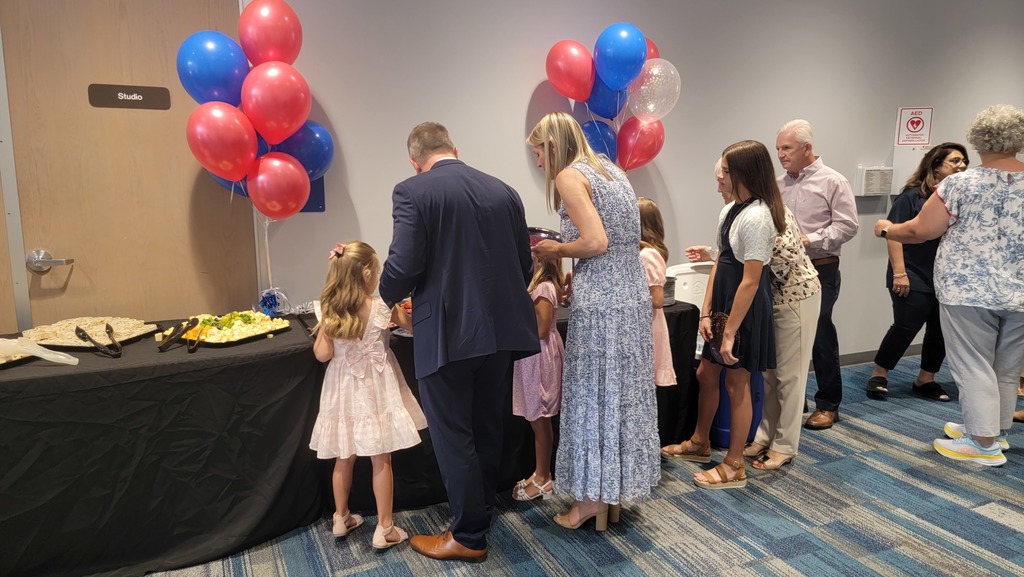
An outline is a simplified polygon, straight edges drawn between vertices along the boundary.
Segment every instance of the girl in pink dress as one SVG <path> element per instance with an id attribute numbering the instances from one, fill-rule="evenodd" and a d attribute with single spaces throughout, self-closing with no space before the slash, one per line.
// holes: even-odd
<path id="1" fill-rule="evenodd" d="M 668 250 L 664 242 L 664 223 L 658 207 L 651 199 L 640 197 L 638 202 L 641 224 L 641 247 L 640 256 L 647 278 L 653 307 L 652 328 L 654 347 L 655 381 L 656 386 L 671 386 L 677 384 L 676 376 L 673 365 L 667 324 L 663 310 L 664 302 L 664 286 L 666 279 L 666 263 L 668 256 Z"/>
<path id="2" fill-rule="evenodd" d="M 336 509 L 333 519 L 333 535 L 341 538 L 363 523 L 362 517 L 349 511 L 348 500 L 356 456 L 370 456 L 378 521 L 371 545 L 378 549 L 386 549 L 408 539 L 407 533 L 393 524 L 393 481 L 390 452 L 414 446 L 420 442 L 418 430 L 426 427 L 425 417 L 404 380 L 402 373 L 388 346 L 388 322 L 393 322 L 411 332 L 410 317 L 399 307 L 390 310 L 380 298 L 373 295 L 382 267 L 373 249 L 365 243 L 352 241 L 337 246 L 330 252 L 328 278 L 321 295 L 322 318 L 314 330 L 317 336 L 312 350 L 319 362 L 329 361 L 324 379 L 319 413 L 313 429 L 310 445 L 320 459 L 336 459 L 333 476 L 333 487 Z"/>
<path id="3" fill-rule="evenodd" d="M 546 498 L 553 492 L 553 476 L 551 470 L 551 461 L 553 441 L 551 418 L 559 413 L 561 406 L 562 365 L 564 357 L 564 345 L 556 326 L 556 311 L 562 295 L 564 280 L 559 260 L 541 261 L 534 257 L 534 275 L 529 288 L 536 312 L 541 349 L 539 353 L 515 362 L 512 391 L 513 399 L 513 413 L 526 418 L 531 424 L 535 438 L 536 469 L 532 476 L 520 481 L 513 490 L 513 499 L 527 501 L 539 498 Z"/>

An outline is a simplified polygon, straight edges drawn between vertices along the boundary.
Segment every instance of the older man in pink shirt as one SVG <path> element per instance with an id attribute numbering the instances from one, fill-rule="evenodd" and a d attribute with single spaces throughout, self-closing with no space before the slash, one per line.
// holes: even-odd
<path id="1" fill-rule="evenodd" d="M 839 259 L 841 246 L 855 236 L 859 228 L 858 216 L 853 192 L 848 180 L 840 173 L 824 165 L 820 157 L 814 154 L 812 129 L 808 121 L 798 119 L 786 123 L 779 130 L 776 143 L 778 157 L 785 172 L 777 178 L 783 200 L 794 214 L 800 228 L 802 242 L 819 274 L 822 287 L 821 306 L 812 354 L 812 358 L 818 389 L 815 398 L 816 409 L 804 424 L 808 429 L 828 429 L 838 420 L 838 411 L 842 398 L 842 384 L 839 361 L 839 346 L 836 328 L 832 320 L 832 312 L 840 291 Z"/>

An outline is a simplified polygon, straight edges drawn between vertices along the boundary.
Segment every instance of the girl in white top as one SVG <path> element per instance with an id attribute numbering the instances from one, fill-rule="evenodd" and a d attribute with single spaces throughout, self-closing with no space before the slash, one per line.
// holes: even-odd
<path id="1" fill-rule="evenodd" d="M 333 489 L 336 507 L 332 534 L 341 538 L 363 523 L 363 518 L 348 511 L 348 499 L 356 456 L 369 456 L 372 464 L 378 522 L 372 541 L 373 548 L 385 549 L 407 540 L 408 534 L 392 522 L 393 480 L 390 452 L 419 444 L 419 430 L 426 427 L 425 417 L 407 386 L 401 371 L 388 346 L 388 322 L 393 322 L 411 332 L 410 317 L 399 307 L 390 310 L 380 298 L 373 295 L 382 268 L 373 249 L 365 243 L 353 241 L 337 245 L 330 253 L 328 279 L 321 295 L 322 319 L 314 329 L 316 336 L 313 351 L 319 362 L 329 361 L 324 380 L 319 413 L 313 430 L 310 446 L 321 459 L 334 458 Z"/>
<path id="2" fill-rule="evenodd" d="M 718 407 L 721 370 L 728 369 L 724 381 L 730 398 L 730 444 L 722 464 L 693 476 L 698 487 L 713 489 L 738 488 L 747 485 L 743 453 L 752 418 L 750 387 L 750 372 L 775 368 L 775 348 L 768 267 L 776 236 L 785 226 L 784 208 L 773 173 L 771 157 L 764 145 L 755 141 L 742 141 L 728 147 L 722 154 L 722 186 L 733 193 L 735 201 L 723 209 L 719 229 L 719 254 L 706 295 L 699 330 L 706 343 L 697 375 L 700 386 L 698 421 L 693 437 L 678 446 L 679 451 L 670 451 L 673 456 L 697 462 L 710 462 L 711 454 L 709 435 L 712 421 Z M 718 317 L 727 313 L 727 320 L 713 324 L 712 316 Z"/>

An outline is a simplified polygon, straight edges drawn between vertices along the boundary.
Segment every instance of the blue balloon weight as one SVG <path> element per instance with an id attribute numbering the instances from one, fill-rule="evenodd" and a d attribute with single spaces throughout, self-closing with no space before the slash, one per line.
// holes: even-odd
<path id="1" fill-rule="evenodd" d="M 584 123 L 581 127 L 590 146 L 596 153 L 606 155 L 612 162 L 616 162 L 617 156 L 617 136 L 614 128 L 604 122 L 594 120 Z"/>
<path id="2" fill-rule="evenodd" d="M 177 54 L 177 69 L 180 81 L 190 96 L 201 104 L 212 101 L 219 101 L 238 106 L 241 102 L 241 89 L 243 81 L 249 71 L 248 61 L 241 46 L 225 34 L 214 31 L 200 31 L 189 36 L 181 45 Z"/>
<path id="3" fill-rule="evenodd" d="M 279 144 L 274 147 L 274 151 L 289 154 L 298 160 L 306 170 L 311 181 L 318 179 L 325 174 L 330 165 L 333 158 L 334 150 L 333 140 L 328 130 L 323 126 L 315 122 L 307 120 L 297 132 Z"/>
<path id="4" fill-rule="evenodd" d="M 600 35 L 595 45 L 593 57 L 597 74 L 611 90 L 621 90 L 639 75 L 645 62 L 647 54 L 647 45 L 645 37 L 637 27 L 629 23 L 621 22 L 607 27 Z"/>
<path id="5" fill-rule="evenodd" d="M 594 83 L 590 96 L 587 102 L 590 111 L 599 116 L 610 119 L 616 117 L 626 103 L 628 98 L 628 89 L 612 90 L 604 83 L 600 77 L 596 77 Z"/>

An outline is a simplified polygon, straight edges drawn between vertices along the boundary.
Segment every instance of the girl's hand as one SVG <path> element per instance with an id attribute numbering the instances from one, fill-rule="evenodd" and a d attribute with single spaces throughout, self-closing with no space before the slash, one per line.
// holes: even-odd
<path id="1" fill-rule="evenodd" d="M 910 284 L 909 279 L 906 275 L 902 277 L 894 277 L 892 290 L 895 295 L 902 297 L 908 297 L 910 290 Z"/>
<path id="2" fill-rule="evenodd" d="M 722 343 L 719 349 L 722 359 L 727 365 L 734 365 L 740 361 L 733 355 L 732 350 L 734 344 L 735 336 L 733 333 L 725 332 L 722 339 Z"/>
<path id="3" fill-rule="evenodd" d="M 412 330 L 411 315 L 399 304 L 393 306 L 391 322 L 392 322 L 412 335 Z"/>
<path id="4" fill-rule="evenodd" d="M 548 239 L 540 241 L 530 249 L 533 255 L 540 260 L 547 261 L 556 260 L 559 256 L 558 252 L 561 243 Z"/>
<path id="5" fill-rule="evenodd" d="M 701 337 L 706 341 L 711 341 L 713 338 L 713 333 L 711 327 L 711 321 L 710 317 L 703 317 L 700 321 L 698 330 Z"/>

